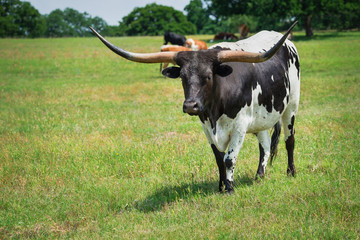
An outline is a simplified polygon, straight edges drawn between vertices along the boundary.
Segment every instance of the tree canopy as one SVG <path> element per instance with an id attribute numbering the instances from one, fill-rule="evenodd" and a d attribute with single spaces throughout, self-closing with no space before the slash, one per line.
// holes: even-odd
<path id="1" fill-rule="evenodd" d="M 51 12 L 46 18 L 47 25 L 46 36 L 51 37 L 65 37 L 72 36 L 76 37 L 83 36 L 91 36 L 88 26 L 92 26 L 92 27 L 101 31 L 107 27 L 107 23 L 102 19 L 98 17 L 92 18 L 89 14 L 85 13 L 81 13 L 76 10 L 67 7 L 64 11 L 57 9 Z"/>
<path id="2" fill-rule="evenodd" d="M 189 4 L 185 6 L 184 10 L 186 11 L 187 15 L 187 20 L 192 23 L 196 26 L 196 33 L 203 33 L 202 31 L 207 25 L 211 24 L 211 21 L 209 11 L 205 8 L 203 6 L 203 2 L 200 0 L 190 0 Z"/>
<path id="3" fill-rule="evenodd" d="M 22 36 L 29 37 L 39 37 L 43 35 L 46 29 L 45 18 L 28 2 L 22 2 L 19 0 L 0 0 L 1 5 L 0 12 L 0 37 L 18 37 Z"/>
<path id="4" fill-rule="evenodd" d="M 142 35 L 161 35 L 167 31 L 171 31 L 176 32 L 180 34 L 193 34 L 196 32 L 196 28 L 194 24 L 190 23 L 182 12 L 178 11 L 171 7 L 159 5 L 153 3 L 147 5 L 144 7 L 138 7 L 134 9 L 131 13 L 123 18 L 120 24 L 121 32 L 125 35 L 135 36 Z"/>
<path id="5" fill-rule="evenodd" d="M 257 27 L 262 29 L 265 28 L 277 30 L 286 28 L 294 19 L 298 19 L 300 22 L 300 27 L 305 28 L 307 36 L 312 36 L 313 32 L 312 31 L 313 25 L 317 28 L 334 28 L 338 29 L 359 28 L 360 24 L 360 15 L 358 14 L 360 10 L 360 2 L 357 0 L 204 0 L 209 3 L 209 7 L 214 15 L 224 17 L 226 18 L 237 14 L 246 15 L 254 17 L 257 19 Z"/>
<path id="6" fill-rule="evenodd" d="M 91 26 L 101 31 L 108 27 L 107 23 L 102 18 L 96 17 L 91 17 L 87 12 L 81 13 L 74 9 L 68 8 L 64 10 L 57 9 L 46 15 L 42 15 L 28 2 L 23 2 L 19 0 L 0 0 L 1 5 L 0 12 L 0 37 L 69 37 L 92 36 L 88 27 Z M 109 28 L 107 32 L 111 32 Z"/>

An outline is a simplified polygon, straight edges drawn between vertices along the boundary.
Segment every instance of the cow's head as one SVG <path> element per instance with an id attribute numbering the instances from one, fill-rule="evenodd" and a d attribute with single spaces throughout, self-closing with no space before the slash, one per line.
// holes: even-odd
<path id="1" fill-rule="evenodd" d="M 214 80 L 215 74 L 224 77 L 232 73 L 232 69 L 230 66 L 222 64 L 218 60 L 218 55 L 221 50 L 207 50 L 205 51 L 179 52 L 174 59 L 179 67 L 170 67 L 163 70 L 163 75 L 170 78 L 181 78 L 184 91 L 185 99 L 183 106 L 183 112 L 192 115 L 198 115 L 204 111 L 211 98 L 213 92 Z"/>
<path id="2" fill-rule="evenodd" d="M 214 49 L 195 52 L 168 52 L 146 53 L 133 53 L 122 49 L 112 44 L 105 39 L 93 29 L 91 29 L 107 47 L 117 54 L 129 60 L 144 63 L 161 63 L 165 62 L 179 65 L 181 67 L 171 67 L 163 70 L 163 75 L 172 78 L 181 78 L 184 90 L 185 100 L 183 106 L 183 111 L 191 115 L 198 115 L 204 110 L 211 97 L 215 74 L 224 77 L 232 73 L 232 68 L 222 63 L 229 62 L 250 62 L 254 63 L 261 62 L 268 60 L 278 51 L 297 22 L 295 22 L 281 39 L 269 50 L 263 53 L 256 53 L 240 51 Z"/>

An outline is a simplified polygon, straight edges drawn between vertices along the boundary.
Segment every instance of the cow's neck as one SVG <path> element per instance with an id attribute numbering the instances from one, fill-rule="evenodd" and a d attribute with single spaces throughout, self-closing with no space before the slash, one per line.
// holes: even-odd
<path id="1" fill-rule="evenodd" d="M 204 123 L 205 121 L 209 121 L 214 132 L 215 134 L 216 130 L 216 123 L 219 118 L 224 114 L 224 106 L 222 106 L 222 102 L 217 100 L 215 99 L 217 98 L 213 98 L 213 99 L 210 103 L 206 105 L 205 111 L 201 114 L 199 116 L 200 120 Z"/>

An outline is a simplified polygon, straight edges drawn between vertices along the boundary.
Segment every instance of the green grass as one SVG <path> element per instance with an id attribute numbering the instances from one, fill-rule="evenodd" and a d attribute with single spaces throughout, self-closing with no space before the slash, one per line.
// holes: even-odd
<path id="1" fill-rule="evenodd" d="M 159 64 L 138 64 L 121 59 L 109 51 L 96 38 L 58 39 L 0 39 L 0 239 L 49 238 L 186 239 L 360 239 L 360 152 L 360 97 L 360 32 L 320 33 L 312 40 L 307 40 L 300 34 L 295 35 L 295 43 L 299 51 L 302 70 L 301 102 L 296 121 L 295 163 L 298 173 L 296 178 L 286 177 L 286 152 L 283 142 L 279 147 L 279 153 L 272 167 L 268 167 L 266 179 L 254 181 L 258 160 L 258 144 L 255 136 L 247 136 L 239 157 L 235 178 L 235 194 L 231 196 L 217 194 L 218 175 L 216 163 L 197 118 L 182 114 L 183 93 L 180 80 L 166 79 L 159 74 Z M 133 51 L 146 52 L 157 51 L 162 43 L 162 37 L 110 38 L 116 44 Z"/>

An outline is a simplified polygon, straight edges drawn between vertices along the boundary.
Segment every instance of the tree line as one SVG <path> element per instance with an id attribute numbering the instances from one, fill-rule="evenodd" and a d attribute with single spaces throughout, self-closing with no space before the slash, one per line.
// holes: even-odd
<path id="1" fill-rule="evenodd" d="M 19 0 L 0 0 L 1 5 L 0 10 L 0 37 L 70 37 L 91 36 L 87 26 L 92 26 L 99 30 L 103 30 L 108 27 L 106 21 L 99 17 L 92 17 L 86 12 L 82 13 L 70 8 L 63 10 L 57 9 L 46 15 L 41 15 L 38 10 L 33 7 L 29 2 L 23 2 Z"/>
<path id="2" fill-rule="evenodd" d="M 313 36 L 313 29 L 334 29 L 338 30 L 360 28 L 360 1 L 356 0 L 189 0 L 189 4 L 184 7 L 184 13 L 173 8 L 152 3 L 142 7 L 137 7 L 120 21 L 118 26 L 110 26 L 101 17 L 92 17 L 87 12 L 81 13 L 74 9 L 68 8 L 64 10 L 56 9 L 49 14 L 43 15 L 28 2 L 17 0 L 0 0 L 1 5 L 0 12 L 0 37 L 80 37 L 93 36 L 87 27 L 91 26 L 106 36 L 122 36 L 161 35 L 168 30 L 181 34 L 214 34 L 220 32 L 237 32 L 239 24 L 247 24 L 253 33 L 262 29 L 283 30 L 290 26 L 294 20 L 300 20 L 296 30 L 305 30 L 307 36 Z"/>

